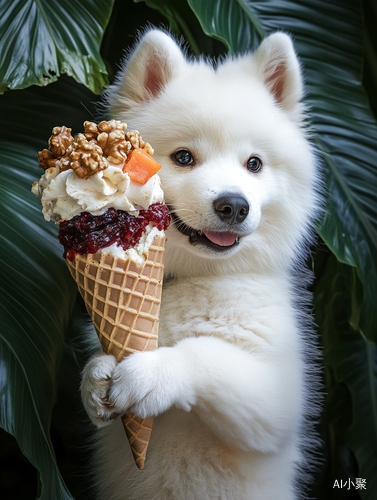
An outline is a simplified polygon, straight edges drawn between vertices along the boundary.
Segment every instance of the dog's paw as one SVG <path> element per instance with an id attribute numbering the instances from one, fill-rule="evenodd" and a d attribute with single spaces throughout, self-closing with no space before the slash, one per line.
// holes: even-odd
<path id="1" fill-rule="evenodd" d="M 136 353 L 125 359 L 116 366 L 113 374 L 111 386 L 108 395 L 108 401 L 117 413 L 123 414 L 128 411 L 143 418 L 150 416 L 155 416 L 167 410 L 173 404 L 176 397 L 175 381 L 173 377 L 169 376 L 169 368 L 164 361 L 164 356 L 166 349 L 158 349 L 157 351 L 151 352 Z"/>
<path id="2" fill-rule="evenodd" d="M 102 354 L 91 359 L 84 369 L 81 385 L 81 395 L 83 404 L 86 411 L 91 420 L 97 427 L 101 427 L 107 425 L 118 416 L 114 409 L 107 398 L 114 370 L 116 366 L 116 360 L 114 356 L 109 356 Z"/>

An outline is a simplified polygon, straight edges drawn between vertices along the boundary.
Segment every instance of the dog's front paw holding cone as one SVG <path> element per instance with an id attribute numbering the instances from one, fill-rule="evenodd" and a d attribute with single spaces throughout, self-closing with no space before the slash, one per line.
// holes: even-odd
<path id="1" fill-rule="evenodd" d="M 50 149 L 40 153 L 41 165 L 45 172 L 32 188 L 33 193 L 41 196 L 45 219 L 59 223 L 59 241 L 64 247 L 64 256 L 71 274 L 77 284 L 97 333 L 104 352 L 116 356 L 117 363 L 134 352 L 155 350 L 158 346 L 158 327 L 163 277 L 163 262 L 166 238 L 164 231 L 170 223 L 168 208 L 163 204 L 163 194 L 156 171 L 161 167 L 150 155 L 154 151 L 148 143 L 144 143 L 136 130 L 125 134 L 126 124 L 113 120 L 97 124 L 85 122 L 85 134 L 79 134 L 74 140 L 67 127 L 56 127 L 49 142 Z M 127 412 L 122 419 L 137 467 L 143 469 L 148 445 L 152 429 L 153 417 L 143 419 Z"/>

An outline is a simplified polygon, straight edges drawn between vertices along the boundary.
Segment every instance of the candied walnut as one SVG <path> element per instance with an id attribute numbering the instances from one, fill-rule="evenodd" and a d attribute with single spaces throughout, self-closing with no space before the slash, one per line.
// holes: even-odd
<path id="1" fill-rule="evenodd" d="M 124 132 L 125 131 L 127 127 L 126 123 L 116 120 L 112 119 L 114 120 L 107 121 L 103 121 L 98 124 L 98 129 L 100 133 L 105 132 L 108 134 L 112 133 L 110 132 L 120 131 Z"/>
<path id="2" fill-rule="evenodd" d="M 152 155 L 154 154 L 154 150 L 151 145 L 147 142 L 145 142 L 142 148 L 143 149 L 149 154 Z"/>
<path id="3" fill-rule="evenodd" d="M 48 168 L 55 167 L 55 162 L 56 164 L 57 159 L 49 150 L 45 149 L 37 153 L 40 161 L 39 167 L 44 168 L 42 169 L 47 170 Z"/>
<path id="4" fill-rule="evenodd" d="M 125 136 L 132 145 L 133 149 L 143 149 L 149 154 L 153 155 L 154 151 L 150 144 L 143 141 L 143 140 L 140 134 L 137 130 L 133 130 L 126 133 Z"/>
<path id="5" fill-rule="evenodd" d="M 53 135 L 50 138 L 48 142 L 49 146 L 49 149 L 54 156 L 59 159 L 65 155 L 67 150 L 72 143 L 73 145 L 74 139 L 71 133 L 71 129 L 63 126 L 61 127 L 55 127 L 52 131 Z"/>
<path id="6" fill-rule="evenodd" d="M 97 139 L 97 137 L 100 132 L 98 129 L 97 124 L 93 123 L 94 122 L 85 121 L 84 124 L 85 133 L 84 134 L 87 140 L 89 141 L 93 139 Z"/>
<path id="7" fill-rule="evenodd" d="M 96 173 L 107 168 L 108 164 L 107 160 L 103 157 L 102 150 L 94 140 L 88 142 L 84 134 L 78 134 L 75 141 L 68 151 L 66 156 L 60 160 L 62 170 L 73 169 L 78 177 L 86 180 Z"/>
<path id="8" fill-rule="evenodd" d="M 116 130 L 109 133 L 103 132 L 97 137 L 97 141 L 103 152 L 107 157 L 110 162 L 117 164 L 124 163 L 127 159 L 127 155 L 131 148 L 131 143 L 125 140 L 124 132 L 121 130 Z"/>
<path id="9" fill-rule="evenodd" d="M 98 129 L 101 133 L 97 136 L 97 140 L 104 153 L 108 158 L 109 161 L 115 164 L 124 163 L 127 159 L 127 155 L 131 148 L 131 144 L 125 139 L 125 131 L 127 127 L 126 123 L 116 120 L 111 120 L 109 121 L 103 121 L 98 124 Z"/>
<path id="10" fill-rule="evenodd" d="M 136 130 L 132 130 L 134 131 L 130 131 L 125 134 L 127 140 L 131 143 L 133 148 L 136 149 L 142 148 L 144 144 L 144 142 L 141 137 L 140 133 Z"/>

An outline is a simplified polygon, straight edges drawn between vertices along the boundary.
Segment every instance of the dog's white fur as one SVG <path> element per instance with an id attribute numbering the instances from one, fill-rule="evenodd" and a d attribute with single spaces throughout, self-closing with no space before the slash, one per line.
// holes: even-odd
<path id="1" fill-rule="evenodd" d="M 163 166 L 160 173 L 167 202 L 184 223 L 196 229 L 223 231 L 227 229 L 214 211 L 213 201 L 224 193 L 237 193 L 248 200 L 250 211 L 245 221 L 230 229 L 241 235 L 240 245 L 221 253 L 191 243 L 173 224 L 168 231 L 165 281 L 161 311 L 159 349 L 153 352 L 134 354 L 117 365 L 111 356 L 99 355 L 90 361 L 84 371 L 82 385 L 83 403 L 92 421 L 99 427 L 95 456 L 95 479 L 99 498 L 109 500 L 166 499 L 183 500 L 290 500 L 298 498 L 301 482 L 296 474 L 309 463 L 303 448 L 311 449 L 315 441 L 308 418 L 316 414 L 313 392 L 318 387 L 312 361 L 313 346 L 309 315 L 304 311 L 307 300 L 302 265 L 310 242 L 311 226 L 318 212 L 316 159 L 303 127 L 302 79 L 299 65 L 290 38 L 279 32 L 266 38 L 255 53 L 224 60 L 215 69 L 209 62 L 188 60 L 174 40 L 161 30 L 151 30 L 144 35 L 117 81 L 108 93 L 109 115 L 128 122 L 129 129 L 136 129 L 155 147 L 155 157 Z M 114 422 L 111 418 L 128 410 L 140 416 L 156 415 L 144 471 L 139 471 L 134 464 L 120 419 Z M 193 167 L 178 167 L 170 157 L 178 149 L 190 150 L 196 159 Z M 254 174 L 246 168 L 247 160 L 257 154 L 263 161 L 262 171 Z"/>

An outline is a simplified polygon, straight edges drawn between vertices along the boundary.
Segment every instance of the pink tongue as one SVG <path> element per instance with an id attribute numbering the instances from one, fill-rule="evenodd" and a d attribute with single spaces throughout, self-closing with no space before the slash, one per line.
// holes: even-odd
<path id="1" fill-rule="evenodd" d="M 237 235 L 233 233 L 223 232 L 217 232 L 207 231 L 203 230 L 204 235 L 211 241 L 216 244 L 220 246 L 228 246 L 233 245 L 237 237 Z"/>

